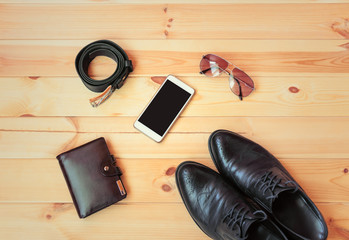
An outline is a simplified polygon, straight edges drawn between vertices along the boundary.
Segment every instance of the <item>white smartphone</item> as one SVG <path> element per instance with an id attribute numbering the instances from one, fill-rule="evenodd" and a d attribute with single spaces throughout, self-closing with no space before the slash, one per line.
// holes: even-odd
<path id="1" fill-rule="evenodd" d="M 135 122 L 134 127 L 143 133 L 157 142 L 161 141 L 182 111 L 192 97 L 194 93 L 194 89 L 192 88 L 175 77 L 171 75 L 169 75 L 160 87 L 156 93 L 143 111 Z"/>

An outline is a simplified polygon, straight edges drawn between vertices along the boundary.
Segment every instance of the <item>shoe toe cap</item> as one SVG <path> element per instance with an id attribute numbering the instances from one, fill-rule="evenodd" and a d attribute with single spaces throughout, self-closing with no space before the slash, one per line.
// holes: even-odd
<path id="1" fill-rule="evenodd" d="M 196 189 L 201 189 L 203 184 L 207 183 L 207 178 L 210 177 L 211 171 L 212 170 L 198 163 L 188 161 L 182 163 L 177 167 L 176 174 L 176 180 L 178 187 L 179 191 L 183 194 L 185 194 L 194 193 Z"/>
<path id="2" fill-rule="evenodd" d="M 225 130 L 217 130 L 210 135 L 209 142 L 209 147 L 211 155 L 214 161 L 218 167 L 224 165 L 231 159 L 236 158 L 245 147 L 246 145 L 245 143 L 246 139 L 238 134 Z"/>

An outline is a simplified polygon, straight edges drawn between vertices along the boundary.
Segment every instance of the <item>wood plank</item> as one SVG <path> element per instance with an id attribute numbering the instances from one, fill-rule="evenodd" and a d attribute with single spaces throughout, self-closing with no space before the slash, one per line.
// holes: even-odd
<path id="1" fill-rule="evenodd" d="M 0 158 L 54 158 L 60 153 L 102 136 L 106 139 L 110 146 L 110 150 L 117 156 L 121 158 L 182 158 L 186 159 L 195 158 L 206 158 L 209 156 L 207 144 L 210 133 L 174 133 L 170 132 L 161 143 L 157 143 L 140 133 L 86 133 L 64 132 L 52 132 L 0 131 Z M 263 129 L 261 124 L 256 131 L 241 132 L 238 126 L 231 126 L 228 129 L 239 133 L 262 145 L 267 149 L 278 157 L 283 158 L 349 158 L 349 149 L 346 147 L 349 143 L 349 138 L 347 132 L 347 128 L 343 129 L 337 128 L 335 121 L 332 122 L 333 126 L 325 130 L 320 129 L 323 124 L 318 124 L 318 121 L 314 121 L 313 128 L 318 129 L 319 133 L 312 135 L 313 131 L 307 131 L 306 126 L 310 126 L 310 123 L 302 126 L 305 128 L 289 128 L 284 130 L 281 125 L 268 125 L 268 127 Z"/>
<path id="2" fill-rule="evenodd" d="M 52 202 L 73 203 L 57 160 L 53 159 L 0 159 L 0 192 L 7 193 L 0 195 L 0 202 Z M 117 159 L 117 163 L 123 172 L 123 181 L 129 197 L 124 202 L 140 202 L 149 203 L 156 202 L 160 203 L 171 202 L 182 202 L 177 190 L 174 173 L 177 166 L 182 162 L 189 159 Z M 282 164 L 288 169 L 290 173 L 307 193 L 314 202 L 349 202 L 348 170 L 349 166 L 349 159 L 281 159 Z M 211 159 L 196 159 L 196 161 L 215 169 L 214 164 Z M 16 181 L 12 181 L 14 172 L 16 175 Z"/>
<path id="3" fill-rule="evenodd" d="M 182 117 L 178 118 L 176 122 L 170 130 L 170 133 L 211 133 L 218 129 L 232 129 L 248 137 L 259 137 L 268 136 L 272 138 L 282 138 L 283 135 L 293 139 L 298 138 L 318 139 L 326 136 L 349 136 L 349 130 L 348 125 L 349 121 L 349 117 L 212 117 Z M 42 132 L 62 132 L 85 133 L 139 133 L 133 126 L 136 117 L 39 117 L 0 117 L 0 130 L 5 131 Z"/>
<path id="4" fill-rule="evenodd" d="M 172 203 L 166 203 L 160 204 L 156 203 L 144 204 L 116 204 L 93 215 L 83 220 L 79 220 L 73 205 L 69 204 L 53 203 L 54 204 L 39 203 L 37 204 L 0 204 L 0 223 L 1 228 L 0 235 L 1 239 L 20 239 L 24 236 L 30 239 L 107 239 L 200 239 L 209 239 L 197 226 L 191 218 L 185 208 L 184 204 Z M 349 235 L 349 222 L 347 214 L 349 210 L 349 204 L 338 203 L 336 204 L 318 204 L 320 210 L 324 215 L 329 227 L 329 240 L 341 240 L 348 239 Z"/>
<path id="5" fill-rule="evenodd" d="M 346 157 L 348 153 L 346 146 L 348 142 L 349 130 L 348 126 L 349 118 L 345 117 L 323 117 L 319 118 L 309 117 L 210 117 L 181 117 L 170 131 L 170 143 L 161 148 L 166 148 L 170 152 L 167 156 L 172 157 L 172 154 L 179 154 L 170 145 L 183 141 L 183 134 L 187 134 L 194 141 L 189 144 L 200 150 L 193 155 L 193 150 L 186 150 L 181 157 L 190 157 L 185 154 L 196 158 L 205 157 L 207 147 L 206 143 L 209 134 L 217 129 L 228 129 L 239 133 L 273 149 L 274 153 L 289 157 Z M 64 118 L 38 117 L 27 117 L 23 118 L 0 118 L 0 124 L 2 133 L 3 157 L 19 157 L 15 147 L 27 146 L 29 150 L 27 153 L 23 152 L 20 156 L 25 157 L 32 155 L 36 157 L 54 157 L 62 150 L 76 146 L 99 136 L 104 136 L 111 139 L 111 145 L 117 144 L 115 148 L 118 154 L 124 155 L 128 153 L 127 157 L 142 156 L 134 149 L 127 153 L 128 146 L 123 141 L 128 138 L 132 143 L 132 139 L 139 141 L 140 151 L 145 150 L 149 155 L 149 147 L 156 149 L 157 145 L 133 128 L 134 117 L 108 117 L 102 119 L 98 117 L 68 117 Z M 43 138 L 38 147 L 30 146 L 30 138 Z M 12 139 L 15 145 L 6 147 L 7 143 Z M 147 157 L 157 157 L 155 152 Z M 46 148 L 40 149 L 41 142 Z M 70 143 L 71 139 L 80 141 Z M 46 141 L 53 141 L 47 145 Z M 10 136 L 7 140 L 5 136 Z"/>
<path id="6" fill-rule="evenodd" d="M 83 4 L 119 4 L 123 3 L 130 4 L 150 4 L 163 3 L 163 0 L 105 0 L 101 1 L 91 0 L 49 0 L 51 1 L 43 0 L 0 0 L 0 3 L 13 4 L 13 3 L 18 4 L 31 4 L 35 3 L 36 4 L 40 3 L 49 4 L 57 4 L 62 3 L 67 4 L 71 3 L 76 4 L 74 3 Z M 349 3 L 349 0 L 244 0 L 243 3 L 245 4 L 249 3 L 264 4 L 276 3 L 280 4 L 299 3 L 311 3 L 315 4 L 328 3 Z M 211 4 L 213 0 L 167 0 L 166 3 L 177 4 L 195 4 L 200 3 L 198 4 L 206 3 Z M 217 4 L 230 4 L 241 3 L 241 0 L 215 0 L 214 3 Z"/>
<path id="7" fill-rule="evenodd" d="M 0 79 L 2 100 L 0 104 L 0 239 L 62 239 L 208 239 L 189 216 L 176 188 L 174 172 L 179 163 L 186 160 L 197 161 L 215 169 L 207 148 L 208 137 L 215 129 L 229 129 L 260 143 L 280 160 L 320 208 L 329 226 L 329 239 L 349 239 L 349 187 L 348 183 L 349 155 L 349 51 L 349 0 L 248 0 L 244 1 L 236 0 L 169 0 L 165 3 L 160 0 L 51 0 L 0 0 Z M 128 194 L 127 199 L 83 220 L 79 220 L 55 155 L 101 136 L 105 137 L 112 153 L 116 155 L 118 164 L 124 173 L 123 178 Z M 106 103 L 95 110 L 89 106 L 88 99 L 97 95 L 85 89 L 76 73 L 74 63 L 76 55 L 81 48 L 96 39 L 111 39 L 125 49 L 133 61 L 135 70 L 123 88 L 115 93 Z M 195 97 L 163 142 L 155 143 L 133 128 L 133 122 L 161 83 L 159 76 L 166 76 L 170 72 L 197 89 Z M 242 102 L 229 91 L 227 77 L 207 78 L 198 74 L 198 64 L 204 53 L 216 53 L 244 69 L 256 82 L 256 91 Z M 100 79 L 105 78 L 115 64 L 99 57 L 90 69 L 91 76 Z"/>
<path id="8" fill-rule="evenodd" d="M 234 40 L 155 40 L 126 40 L 120 39 L 111 39 L 124 48 L 133 62 L 134 68 L 133 76 L 143 75 L 152 76 L 174 74 L 182 76 L 198 76 L 200 59 L 204 53 L 215 53 L 234 63 L 252 76 L 327 76 L 332 78 L 337 75 L 348 76 L 349 71 L 348 50 L 348 40 Z M 4 66 L 0 70 L 0 76 L 77 76 L 75 68 L 75 57 L 82 48 L 94 40 L 0 40 L 0 64 Z M 116 65 L 111 61 L 106 61 L 96 58 L 92 67 L 91 76 L 105 76 Z"/>
<path id="9" fill-rule="evenodd" d="M 230 91 L 227 77 L 214 78 L 204 77 L 179 77 L 197 91 L 181 116 L 349 116 L 349 84 L 348 77 L 340 77 L 332 78 L 330 84 L 328 77 L 254 77 L 256 90 L 242 101 Z M 97 108 L 92 108 L 87 100 L 98 95 L 97 93 L 91 92 L 82 84 L 80 79 L 68 77 L 31 78 L 5 78 L 0 78 L 2 98 L 7 100 L 0 102 L 0 116 L 19 116 L 23 115 L 48 116 L 138 116 L 159 87 L 159 82 L 149 77 L 130 77 L 122 88 L 118 90 L 101 106 Z"/>
<path id="10" fill-rule="evenodd" d="M 331 240 L 331 239 L 335 240 L 340 239 L 348 239 L 349 237 L 349 226 L 347 221 L 346 221 L 344 216 L 347 215 L 349 204 L 347 203 L 343 203 L 345 204 L 340 204 L 336 207 L 335 207 L 331 204 L 317 204 L 327 223 L 329 230 L 329 235 L 328 239 Z M 339 216 L 336 214 L 340 214 L 339 221 L 331 217 L 333 216 Z M 344 212 L 340 213 L 342 212 L 340 211 L 346 211 Z"/>
<path id="11" fill-rule="evenodd" d="M 0 204 L 0 221 L 1 225 L 0 238 L 5 239 L 20 239 L 24 236 L 29 239 L 136 239 L 206 239 L 205 234 L 200 231 L 192 220 L 182 204 L 138 204 L 126 205 L 122 203 L 112 206 L 97 214 L 92 215 L 80 221 L 72 204 L 38 204 Z"/>
<path id="12" fill-rule="evenodd" d="M 111 38 L 134 39 L 251 39 L 340 39 L 349 37 L 346 29 L 349 5 L 337 3 L 334 4 L 239 4 L 227 5 L 221 4 L 217 5 L 171 4 L 159 4 L 145 5 L 131 4 L 127 5 L 117 4 L 102 5 L 92 4 L 42 4 L 38 5 L 32 4 L 1 4 L 0 31 L 1 39 L 100 39 Z"/>

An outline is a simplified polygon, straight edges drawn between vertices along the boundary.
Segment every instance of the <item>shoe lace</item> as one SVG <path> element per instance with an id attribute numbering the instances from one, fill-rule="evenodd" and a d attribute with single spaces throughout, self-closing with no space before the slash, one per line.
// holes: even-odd
<path id="1" fill-rule="evenodd" d="M 294 181 L 286 181 L 285 183 L 281 184 L 282 180 L 275 175 L 273 175 L 271 171 L 269 171 L 267 172 L 257 180 L 254 187 L 257 187 L 258 184 L 260 184 L 259 189 L 261 191 L 263 191 L 263 196 L 268 189 L 271 190 L 272 194 L 271 196 L 266 197 L 266 199 L 273 199 L 277 198 L 277 196 L 274 191 L 275 191 L 275 188 L 278 187 L 283 188 L 288 187 L 288 184 L 293 183 L 294 185 L 294 191 L 295 193 L 298 189 L 298 184 Z"/>
<path id="2" fill-rule="evenodd" d="M 256 216 L 254 217 L 246 216 L 250 211 L 246 209 L 244 208 L 246 207 L 239 207 L 239 203 L 236 203 L 225 216 L 223 219 L 223 223 L 226 223 L 228 227 L 232 229 L 232 230 L 237 229 L 238 231 L 236 235 L 237 239 L 240 240 L 245 240 L 249 237 L 248 236 L 243 234 L 242 226 L 245 220 L 248 219 L 252 220 L 255 219 L 266 220 L 267 216 L 265 212 L 261 210 L 257 210 L 252 213 Z M 262 214 L 261 218 L 260 216 L 259 218 L 258 214 Z"/>

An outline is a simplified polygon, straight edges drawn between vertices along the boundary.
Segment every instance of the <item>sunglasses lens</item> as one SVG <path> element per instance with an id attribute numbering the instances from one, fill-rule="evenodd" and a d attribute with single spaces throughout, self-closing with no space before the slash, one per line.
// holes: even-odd
<path id="1" fill-rule="evenodd" d="M 237 68 L 234 68 L 232 74 L 234 76 L 230 76 L 230 87 L 233 93 L 238 96 L 245 97 L 246 97 L 251 94 L 251 93 L 254 89 L 254 83 L 252 79 L 244 72 L 241 70 Z M 240 91 L 241 88 L 241 93 Z M 240 88 L 239 86 L 240 84 Z"/>
<path id="2" fill-rule="evenodd" d="M 224 70 L 228 67 L 228 62 L 218 56 L 211 54 L 207 54 L 201 59 L 200 66 L 201 73 L 205 74 L 207 76 L 213 77 L 217 76 Z"/>

